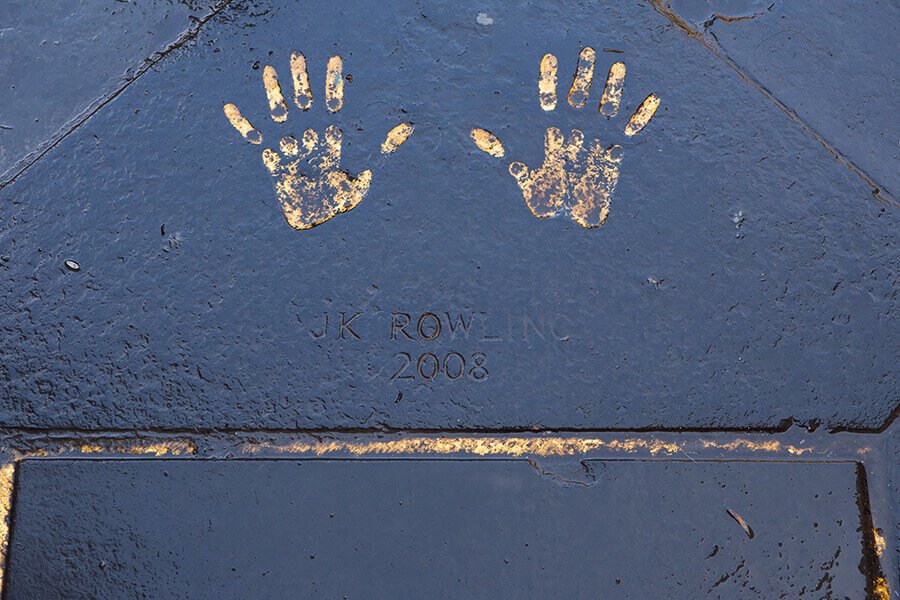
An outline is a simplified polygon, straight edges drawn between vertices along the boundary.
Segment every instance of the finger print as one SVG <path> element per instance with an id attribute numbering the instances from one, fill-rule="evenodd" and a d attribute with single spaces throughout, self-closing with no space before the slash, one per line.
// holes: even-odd
<path id="1" fill-rule="evenodd" d="M 296 139 L 292 136 L 284 136 L 280 141 L 280 149 L 283 155 L 291 157 L 298 155 L 298 144 Z"/>
<path id="2" fill-rule="evenodd" d="M 563 149 L 566 159 L 572 163 L 575 163 L 583 147 L 584 137 L 583 132 L 577 129 L 573 129 L 570 134 L 570 136 Z"/>
<path id="3" fill-rule="evenodd" d="M 541 107 L 544 111 L 551 111 L 556 108 L 557 100 L 557 58 L 552 54 L 547 53 L 542 59 L 540 65 L 540 75 L 538 85 L 539 99 Z"/>
<path id="4" fill-rule="evenodd" d="M 615 116 L 618 110 L 622 95 L 626 73 L 626 67 L 624 63 L 620 61 L 613 64 L 610 68 L 601 101 L 600 110 L 603 115 L 608 118 Z"/>
<path id="5" fill-rule="evenodd" d="M 499 158 L 504 156 L 505 151 L 499 139 L 492 133 L 484 129 L 479 128 L 475 128 L 470 131 L 470 136 L 479 149 L 488 154 Z"/>
<path id="6" fill-rule="evenodd" d="M 247 141 L 253 144 L 260 144 L 263 138 L 260 132 L 253 127 L 247 119 L 243 117 L 236 105 L 230 103 L 226 103 L 223 108 L 225 114 L 232 125 Z"/>
<path id="7" fill-rule="evenodd" d="M 554 127 L 549 127 L 545 133 L 545 154 L 548 162 L 560 162 L 562 159 L 562 150 L 564 142 L 564 139 L 560 130 Z"/>
<path id="8" fill-rule="evenodd" d="M 592 47 L 586 47 L 580 52 L 578 64 L 571 88 L 567 98 L 570 105 L 576 108 L 581 108 L 587 100 L 593 77 L 594 66 L 596 58 L 596 53 Z"/>
<path id="9" fill-rule="evenodd" d="M 613 163 L 621 163 L 623 156 L 623 147 L 617 144 L 614 144 L 607 149 L 605 153 L 604 160 Z"/>
<path id="10" fill-rule="evenodd" d="M 341 159 L 342 139 L 342 132 L 340 128 L 334 125 L 330 125 L 325 129 L 323 162 L 322 165 L 324 169 L 336 169 L 339 164 Z"/>
<path id="11" fill-rule="evenodd" d="M 305 57 L 301 53 L 295 52 L 291 54 L 290 61 L 291 70 L 294 89 L 294 101 L 297 107 L 305 111 L 311 107 L 312 103 L 312 97 Z"/>
<path id="12" fill-rule="evenodd" d="M 523 163 L 516 161 L 510 163 L 508 169 L 511 176 L 517 180 L 520 184 L 526 180 L 527 180 L 530 174 L 530 169 Z"/>
<path id="13" fill-rule="evenodd" d="M 274 175 L 279 170 L 281 159 L 277 152 L 271 149 L 267 148 L 262 152 L 262 160 L 267 169 Z"/>
<path id="14" fill-rule="evenodd" d="M 302 137 L 302 145 L 304 149 L 304 154 L 308 154 L 312 152 L 318 142 L 318 136 L 316 132 L 311 129 L 307 129 L 304 133 Z"/>
<path id="15" fill-rule="evenodd" d="M 336 112 L 342 108 L 343 98 L 343 88 L 344 84 L 342 72 L 342 58 L 336 54 L 329 59 L 326 72 L 326 105 L 329 111 Z"/>
<path id="16" fill-rule="evenodd" d="M 640 132 L 650 122 L 654 115 L 660 104 L 660 97 L 654 93 L 648 96 L 637 109 L 626 126 L 624 133 L 628 136 L 633 136 Z"/>
<path id="17" fill-rule="evenodd" d="M 413 126 L 409 123 L 401 123 L 390 130 L 387 135 L 385 140 L 381 145 L 381 152 L 384 154 L 389 154 L 397 150 L 409 137 L 413 131 Z"/>
<path id="18" fill-rule="evenodd" d="M 269 104 L 271 117 L 276 123 L 284 122 L 287 118 L 287 108 L 285 104 L 283 95 L 280 87 L 275 69 L 268 65 L 264 68 L 263 75 L 264 85 Z"/>

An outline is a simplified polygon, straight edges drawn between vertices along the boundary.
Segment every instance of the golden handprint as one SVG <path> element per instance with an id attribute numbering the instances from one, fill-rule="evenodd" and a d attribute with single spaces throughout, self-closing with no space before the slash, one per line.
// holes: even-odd
<path id="1" fill-rule="evenodd" d="M 289 134 L 282 137 L 279 143 L 279 152 L 268 147 L 262 151 L 262 161 L 274 179 L 276 193 L 286 220 L 290 226 L 298 230 L 309 229 L 357 206 L 369 190 L 372 174 L 368 168 L 354 177 L 340 168 L 342 140 L 341 128 L 330 124 L 321 136 L 311 129 L 307 129 L 299 140 Z M 308 111 L 313 102 L 305 57 L 297 52 L 291 54 L 290 67 L 294 90 L 293 103 L 302 110 Z M 329 112 L 336 113 L 343 107 L 343 81 L 341 56 L 334 56 L 328 61 L 325 86 L 325 105 Z M 263 71 L 262 77 L 272 120 L 278 124 L 287 121 L 288 110 L 275 69 L 267 65 Z M 262 134 L 245 118 L 234 104 L 226 103 L 223 108 L 225 115 L 238 132 L 251 144 L 260 145 L 263 139 Z M 402 123 L 390 131 L 381 147 L 382 153 L 389 154 L 401 146 L 412 133 L 413 127 L 410 123 Z"/>
<path id="2" fill-rule="evenodd" d="M 604 224 L 609 214 L 610 201 L 619 179 L 619 169 L 622 159 L 622 148 L 616 143 L 605 149 L 597 138 L 586 146 L 583 132 L 573 128 L 567 141 L 558 128 L 550 127 L 545 131 L 545 159 L 539 168 L 531 168 L 520 162 L 514 161 L 509 164 L 509 171 L 519 186 L 527 206 L 536 217 L 544 218 L 566 214 L 583 227 L 593 228 Z M 581 51 L 577 68 L 567 99 L 569 104 L 576 109 L 582 108 L 587 101 L 592 81 L 596 54 L 592 48 L 586 47 Z M 557 58 L 547 53 L 540 62 L 538 85 L 538 96 L 541 108 L 545 111 L 555 111 L 557 103 Z M 599 106 L 599 112 L 609 119 L 617 114 L 621 100 L 626 70 L 624 62 L 616 62 L 611 66 Z M 637 134 L 649 123 L 660 104 L 660 97 L 654 93 L 646 97 L 627 123 L 624 132 L 629 137 Z M 498 138 L 484 128 L 471 129 L 471 136 L 477 147 L 488 154 L 499 158 L 505 156 L 505 149 Z"/>

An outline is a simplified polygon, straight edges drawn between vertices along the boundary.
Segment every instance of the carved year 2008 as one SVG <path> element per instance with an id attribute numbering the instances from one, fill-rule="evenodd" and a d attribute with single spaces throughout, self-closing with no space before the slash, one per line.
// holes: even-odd
<path id="1" fill-rule="evenodd" d="M 431 352 L 425 352 L 416 358 L 406 352 L 397 352 L 394 357 L 401 360 L 401 364 L 389 380 L 409 380 L 418 378 L 424 381 L 433 381 L 439 378 L 445 378 L 451 381 L 461 380 L 465 378 L 477 381 L 483 381 L 488 377 L 489 373 L 486 366 L 486 354 L 479 352 L 470 353 L 469 358 L 458 352 L 452 351 L 441 357 Z"/>

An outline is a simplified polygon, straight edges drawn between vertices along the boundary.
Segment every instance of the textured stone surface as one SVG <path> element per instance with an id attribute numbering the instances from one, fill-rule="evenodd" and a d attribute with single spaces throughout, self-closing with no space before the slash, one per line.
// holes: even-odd
<path id="1" fill-rule="evenodd" d="M 589 597 L 658 598 L 860 598 L 881 582 L 899 586 L 897 431 L 832 434 L 824 428 L 877 429 L 897 413 L 898 138 L 896 2 L 774 2 L 762 0 L 359 2 L 92 0 L 46 3 L 15 0 L 0 4 L 0 444 L 7 461 L 0 487 L 14 496 L 11 552 L 4 578 L 3 598 Z M 507 168 L 510 160 L 538 166 L 548 126 L 624 146 L 619 183 L 606 225 L 589 231 L 564 218 L 534 219 Z M 636 447 L 608 432 L 600 455 L 533 460 L 464 460 L 265 460 L 278 453 L 317 452 L 332 440 L 369 440 L 344 451 L 373 453 L 419 434 L 386 428 L 434 430 L 445 458 L 455 458 L 452 430 L 489 430 L 501 449 L 511 429 L 739 429 L 741 433 L 650 433 Z M 359 206 L 308 231 L 289 228 L 260 155 L 281 137 L 333 125 L 343 128 L 343 167 L 352 174 L 372 170 L 371 190 Z M 565 102 L 579 51 L 595 47 L 598 59 L 589 101 L 579 112 Z M 615 60 L 628 64 L 619 116 L 608 121 L 597 110 L 604 76 Z M 293 50 L 306 54 L 314 100 L 307 113 L 293 106 L 288 65 Z M 559 59 L 559 106 L 547 113 L 538 105 L 538 64 L 548 51 Z M 267 63 L 278 69 L 289 107 L 286 123 L 271 121 L 261 78 Z M 343 56 L 343 111 L 328 113 L 323 96 L 326 61 Z M 622 135 L 627 118 L 651 91 L 663 98 L 659 111 L 638 137 Z M 227 123 L 222 105 L 233 102 L 262 133 L 263 145 L 248 144 Z M 378 147 L 398 122 L 415 125 L 410 139 L 388 157 Z M 472 127 L 486 128 L 489 152 L 500 138 L 506 156 L 486 157 L 468 138 Z M 747 433 L 745 428 L 780 428 L 793 420 L 817 432 Z M 180 460 L 120 460 L 124 455 L 181 454 Z M 601 460 L 636 456 L 627 449 L 679 461 Z M 684 435 L 692 444 L 649 449 Z M 78 453 L 109 460 L 60 459 Z M 726 510 L 747 521 L 752 538 Z"/>
<path id="2" fill-rule="evenodd" d="M 0 70 L 3 74 L 0 92 L 0 174 L 5 179 L 32 160 L 51 143 L 118 90 L 145 66 L 145 59 L 175 43 L 194 21 L 210 12 L 212 0 L 142 0 L 138 2 L 103 0 L 61 0 L 43 3 L 30 0 L 5 0 L 0 7 Z"/>
<path id="3" fill-rule="evenodd" d="M 779 2 L 748 0 L 710 3 L 703 0 L 671 0 L 671 6 L 681 16 L 699 28 L 708 23 L 706 31 L 729 57 L 873 179 L 877 184 L 895 197 L 900 193 L 900 173 L 896 167 L 900 160 L 900 126 L 896 117 L 900 110 L 900 101 L 894 91 L 897 86 L 897 66 L 895 57 L 900 53 L 900 37 L 896 34 L 900 10 L 896 2 L 881 0 L 862 3 L 846 0 L 827 2 Z"/>
<path id="4" fill-rule="evenodd" d="M 729 428 L 778 427 L 790 418 L 835 427 L 872 428 L 881 426 L 897 403 L 897 207 L 873 199 L 870 187 L 726 64 L 652 8 L 638 3 L 551 2 L 409 3 L 275 3 L 271 6 L 228 9 L 205 25 L 197 39 L 171 53 L 0 193 L 0 424 L 7 426 L 103 428 Z M 511 159 L 539 164 L 545 127 L 576 128 L 624 146 L 622 173 L 606 225 L 590 231 L 562 219 L 538 220 L 529 213 L 503 161 L 482 155 L 467 137 L 475 125 L 500 136 Z M 307 232 L 286 226 L 258 148 L 241 140 L 221 113 L 224 102 L 236 102 L 272 145 L 281 134 L 338 123 L 344 130 L 344 161 L 350 172 L 373 169 L 372 190 L 357 208 Z M 545 51 L 558 55 L 562 90 L 584 45 L 597 47 L 600 75 L 617 59 L 629 66 L 621 116 L 609 122 L 596 112 L 597 88 L 585 110 L 540 111 L 536 91 L 537 65 Z M 344 56 L 345 108 L 334 117 L 319 102 L 308 112 L 293 111 L 284 125 L 269 122 L 259 69 L 269 62 L 285 73 L 293 49 L 307 54 L 315 94 L 321 93 L 325 62 L 334 52 Z M 392 313 L 408 313 L 414 320 L 428 310 L 446 321 L 436 341 L 391 339 Z M 413 373 L 425 352 L 468 363 L 465 377 L 427 381 Z M 628 113 L 652 90 L 664 99 L 654 121 L 637 137 L 620 135 Z M 404 147 L 386 158 L 377 153 L 385 132 L 399 121 L 412 121 L 417 129 Z M 453 337 L 444 314 L 474 317 L 471 335 Z M 806 89 L 809 110 L 831 103 L 815 86 Z M 478 380 L 468 371 L 482 355 L 489 376 Z M 326 312 L 331 320 L 327 337 L 312 339 Z M 356 319 L 341 340 L 340 317 Z M 81 271 L 66 270 L 66 259 L 78 261 Z"/>
<path id="5" fill-rule="evenodd" d="M 20 468 L 8 598 L 217 598 L 549 598 L 777 598 L 781 593 L 796 598 L 863 598 L 866 584 L 859 567 L 862 546 L 853 464 L 603 462 L 586 460 L 580 483 L 564 484 L 545 470 L 543 476 L 525 461 L 230 461 L 25 461 Z M 738 513 L 754 532 L 751 539 L 727 511 Z"/>

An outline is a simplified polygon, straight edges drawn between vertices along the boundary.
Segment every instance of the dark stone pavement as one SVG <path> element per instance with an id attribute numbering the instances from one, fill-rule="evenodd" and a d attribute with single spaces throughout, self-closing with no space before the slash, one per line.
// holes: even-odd
<path id="1" fill-rule="evenodd" d="M 20 461 L 9 440 L 25 437 L 31 449 L 59 435 L 297 432 L 381 434 L 385 432 L 710 431 L 855 431 L 881 453 L 774 462 L 585 461 L 586 481 L 559 481 L 526 461 L 150 461 L 25 459 L 18 463 L 3 598 L 442 597 L 722 597 L 878 597 L 876 562 L 896 590 L 898 573 L 896 427 L 887 428 L 898 412 L 898 140 L 896 2 L 602 1 L 183 2 L 151 0 L 38 3 L 18 0 L 0 5 L 0 433 L 4 456 Z M 620 173 L 605 225 L 588 230 L 565 218 L 535 219 L 508 170 L 510 160 L 539 166 L 547 127 L 623 146 Z M 286 223 L 260 152 L 285 136 L 331 125 L 343 130 L 343 167 L 352 174 L 372 170 L 371 188 L 360 205 L 310 230 L 296 231 Z M 565 102 L 579 53 L 586 45 L 597 49 L 594 85 L 584 109 Z M 610 120 L 597 111 L 606 72 L 616 60 L 628 66 L 621 110 Z M 559 106 L 547 113 L 538 105 L 538 66 L 545 52 L 559 59 Z M 306 56 L 314 101 L 308 112 L 292 104 L 289 63 L 295 50 Z M 277 68 L 290 109 L 283 123 L 271 120 L 262 75 L 266 64 Z M 343 109 L 329 113 L 323 94 L 326 61 L 343 57 Z M 653 120 L 634 138 L 622 134 L 628 118 L 650 92 L 662 98 Z M 238 136 L 222 112 L 232 102 L 263 135 L 259 147 Z M 468 136 L 473 127 L 487 128 L 503 143 L 503 159 L 481 153 Z M 392 155 L 378 151 L 388 129 L 412 122 L 414 134 Z M 741 513 L 756 533 L 751 540 L 724 509 Z M 887 550 L 876 558 L 874 530 L 887 539 Z"/>

